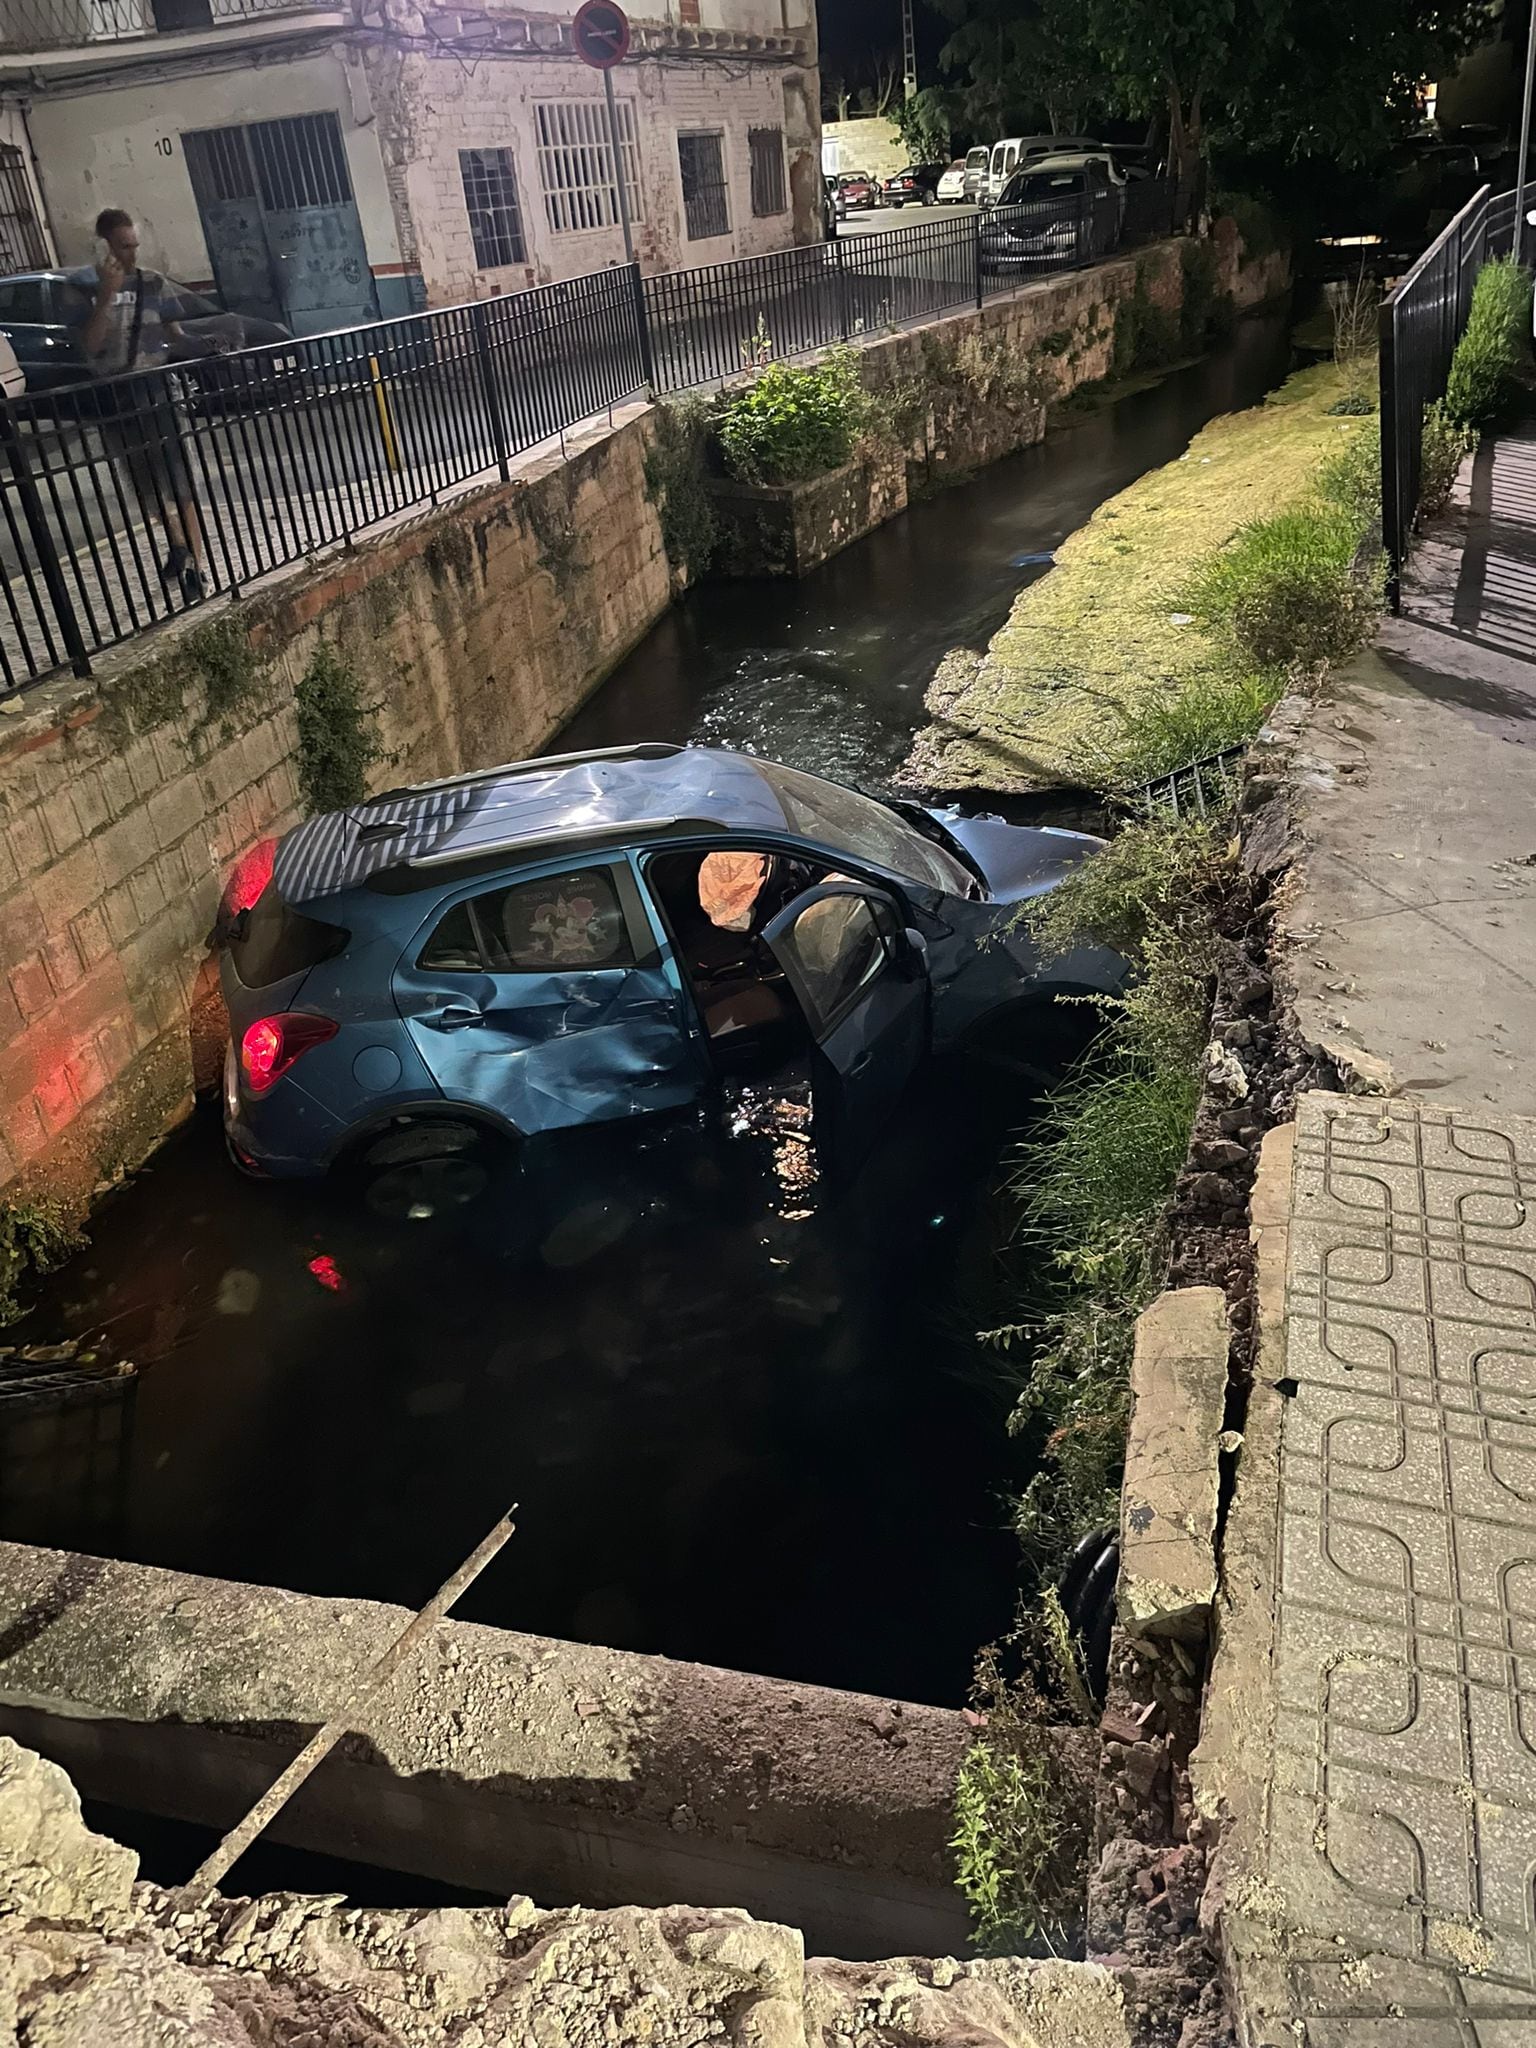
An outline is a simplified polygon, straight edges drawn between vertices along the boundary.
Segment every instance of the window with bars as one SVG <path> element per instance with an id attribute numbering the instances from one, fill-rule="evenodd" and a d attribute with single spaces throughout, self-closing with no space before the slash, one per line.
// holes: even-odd
<path id="1" fill-rule="evenodd" d="M 620 218 L 604 100 L 572 100 L 535 103 L 537 154 L 540 183 L 549 227 L 557 234 L 618 226 Z M 633 99 L 619 98 L 615 104 L 619 144 L 631 221 L 642 219 Z"/>
<path id="2" fill-rule="evenodd" d="M 247 127 L 263 205 L 270 212 L 350 203 L 353 197 L 339 120 L 334 112 L 261 121 Z"/>
<path id="3" fill-rule="evenodd" d="M 724 164 L 723 137 L 719 131 L 678 133 L 678 148 L 684 203 L 687 239 L 694 240 L 723 236 L 729 232 L 728 187 Z"/>
<path id="4" fill-rule="evenodd" d="M 751 204 L 754 216 L 762 217 L 783 213 L 788 209 L 782 129 L 773 127 L 749 130 Z"/>
<path id="5" fill-rule="evenodd" d="M 33 204 L 22 151 L 14 145 L 0 145 L 0 267 L 7 271 L 45 268 L 49 261 L 41 229 Z"/>
<path id="6" fill-rule="evenodd" d="M 511 150 L 502 147 L 461 149 L 458 157 L 477 266 L 483 270 L 522 264 L 527 260 Z"/>

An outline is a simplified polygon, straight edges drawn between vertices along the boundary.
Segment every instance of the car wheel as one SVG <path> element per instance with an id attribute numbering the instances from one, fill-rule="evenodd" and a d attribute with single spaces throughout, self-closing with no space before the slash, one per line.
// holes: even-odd
<path id="1" fill-rule="evenodd" d="M 485 1194 L 507 1152 L 505 1143 L 475 1125 L 427 1118 L 399 1122 L 365 1140 L 349 1161 L 366 1207 L 383 1221 L 394 1223 L 421 1223 L 462 1210 Z"/>

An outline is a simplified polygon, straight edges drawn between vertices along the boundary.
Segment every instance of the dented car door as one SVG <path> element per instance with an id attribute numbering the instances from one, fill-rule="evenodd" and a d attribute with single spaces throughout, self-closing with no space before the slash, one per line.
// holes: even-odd
<path id="1" fill-rule="evenodd" d="M 395 1004 L 436 1083 L 451 1098 L 484 1102 L 522 1134 L 685 1106 L 707 1085 L 703 1052 L 685 1026 L 680 988 L 669 976 L 627 859 L 620 857 L 479 886 L 439 907 L 398 964 L 394 979 Z"/>

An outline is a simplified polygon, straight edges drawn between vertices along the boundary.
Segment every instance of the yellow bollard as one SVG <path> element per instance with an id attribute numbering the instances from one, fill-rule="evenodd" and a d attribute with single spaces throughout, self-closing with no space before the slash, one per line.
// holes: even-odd
<path id="1" fill-rule="evenodd" d="M 377 358 L 370 355 L 369 364 L 375 404 L 389 470 L 398 472 L 401 467 L 395 430 L 389 398 Z"/>

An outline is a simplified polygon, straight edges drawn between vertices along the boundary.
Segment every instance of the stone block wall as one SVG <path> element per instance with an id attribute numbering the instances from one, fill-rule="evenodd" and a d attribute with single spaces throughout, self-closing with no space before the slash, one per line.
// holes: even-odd
<path id="1" fill-rule="evenodd" d="M 18 1181 L 78 1200 L 119 1166 L 138 1162 L 177 1117 L 222 1044 L 214 972 L 205 944 L 232 863 L 257 840 L 283 831 L 301 816 L 294 690 L 323 639 L 347 663 L 375 717 L 374 788 L 536 753 L 667 606 L 671 588 L 657 520 L 644 486 L 645 421 L 636 416 L 522 475 L 397 526 L 226 611 L 211 610 L 125 654 L 92 683 L 56 683 L 31 692 L 0 727 L 0 1192 Z"/>

